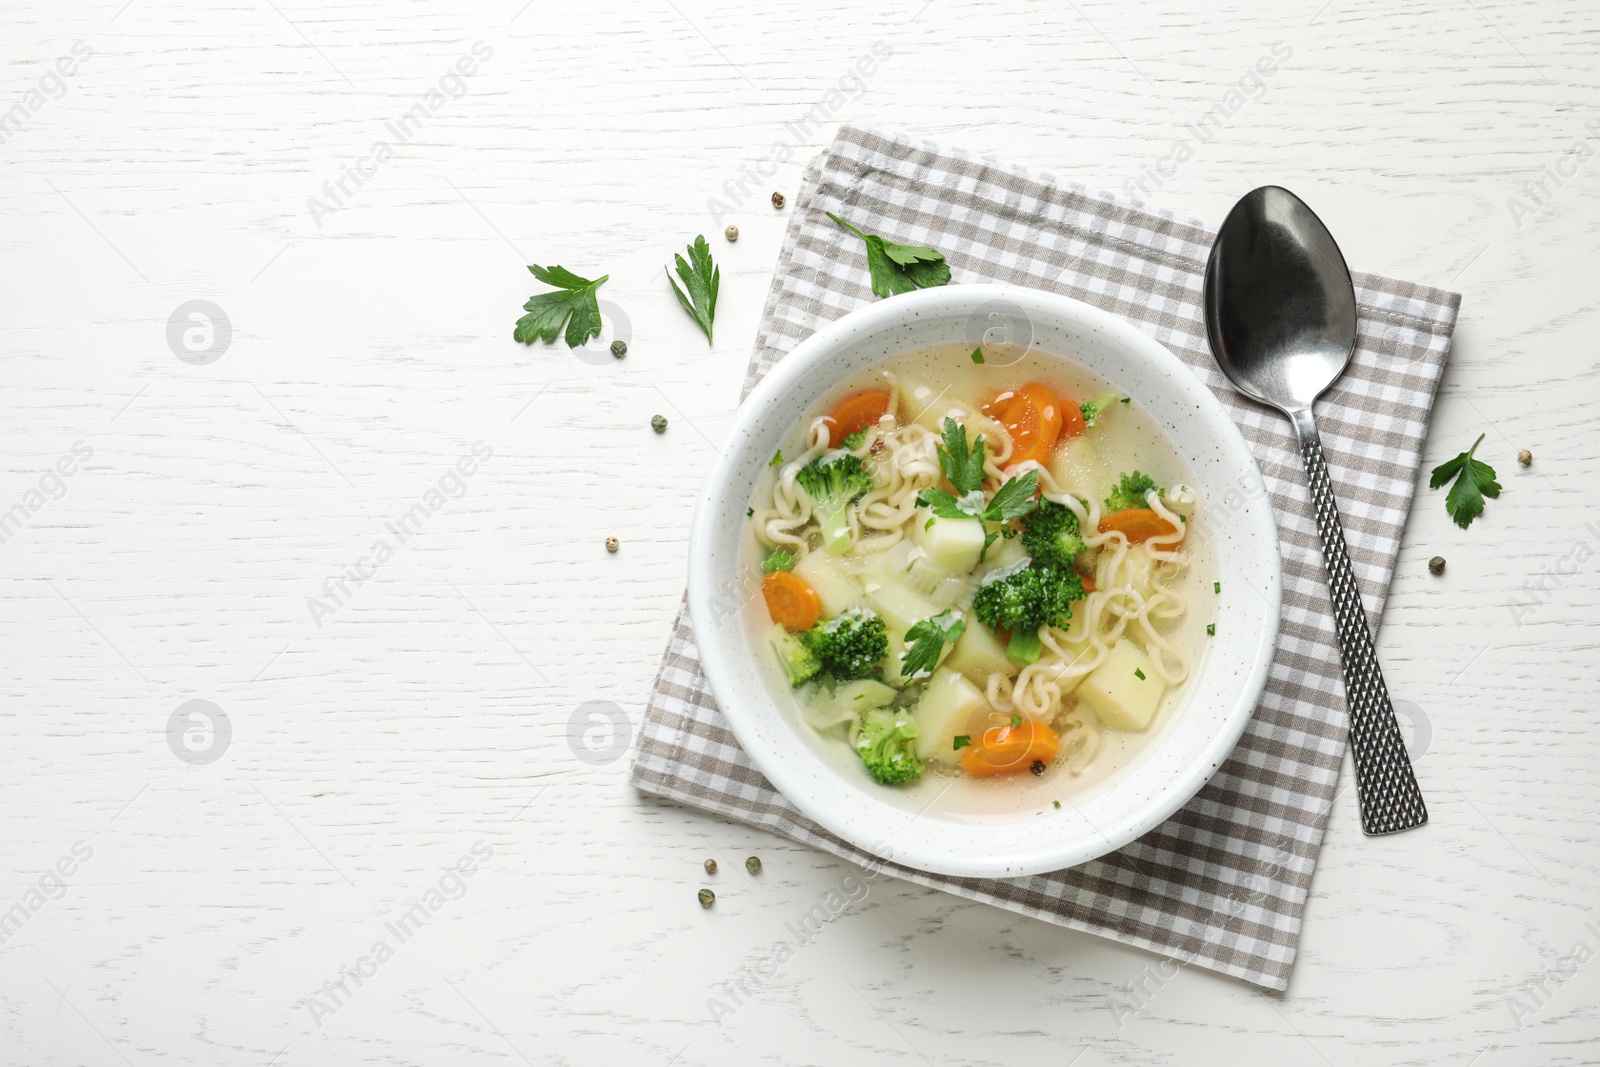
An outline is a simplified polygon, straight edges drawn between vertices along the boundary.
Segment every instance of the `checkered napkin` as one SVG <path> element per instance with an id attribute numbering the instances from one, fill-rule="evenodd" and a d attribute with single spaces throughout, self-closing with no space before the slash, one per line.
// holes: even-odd
<path id="1" fill-rule="evenodd" d="M 831 210 L 895 241 L 941 249 L 952 268 L 952 284 L 996 281 L 1061 293 L 1125 317 L 1188 364 L 1233 415 L 1261 468 L 1277 518 L 1285 573 L 1281 630 L 1269 682 L 1240 743 L 1207 786 L 1169 821 L 1118 852 L 1070 869 L 1021 879 L 965 879 L 933 875 L 880 860 L 834 837 L 793 808 L 755 769 L 724 722 L 705 680 L 686 609 L 681 608 L 650 700 L 632 775 L 636 788 L 762 827 L 880 872 L 1048 921 L 1143 947 L 1275 989 L 1286 989 L 1308 890 L 1346 747 L 1347 715 L 1330 599 L 1294 433 L 1283 416 L 1239 397 L 1215 367 L 1202 326 L 1202 278 L 1213 234 L 1196 220 L 1146 208 L 1041 174 L 899 134 L 847 126 L 807 169 L 773 279 L 744 388 L 748 390 L 799 342 L 826 323 L 873 301 L 862 243 L 825 216 Z M 1316 412 L 1368 620 L 1377 626 L 1413 493 L 1431 406 L 1455 323 L 1459 295 L 1358 272 L 1359 342 L 1353 363 Z"/>

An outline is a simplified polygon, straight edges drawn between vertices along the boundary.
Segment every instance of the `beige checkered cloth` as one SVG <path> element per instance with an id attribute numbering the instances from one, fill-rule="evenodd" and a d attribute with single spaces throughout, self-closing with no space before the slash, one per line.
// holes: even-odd
<path id="1" fill-rule="evenodd" d="M 1209 352 L 1202 321 L 1202 277 L 1213 235 L 1197 221 L 1148 209 L 1034 172 L 901 135 L 847 126 L 805 174 L 769 293 L 745 389 L 819 326 L 873 301 L 862 243 L 825 218 L 830 210 L 896 241 L 939 248 L 952 266 L 952 284 L 996 281 L 1057 292 L 1125 317 L 1188 364 L 1234 416 L 1263 473 L 1278 519 L 1284 570 L 1282 628 L 1266 690 L 1236 750 L 1207 786 L 1168 822 L 1120 851 L 1071 869 L 1027 878 L 988 880 L 936 876 L 884 862 L 829 835 L 783 799 L 742 753 L 711 697 L 686 613 L 681 609 L 650 700 L 631 779 L 639 789 L 754 824 L 880 872 L 1075 929 L 1127 942 L 1276 989 L 1286 989 L 1313 870 L 1346 749 L 1347 716 L 1329 594 L 1295 437 L 1283 416 L 1240 398 L 1220 374 Z M 1416 482 L 1422 446 L 1459 306 L 1458 294 L 1357 272 L 1360 336 L 1353 364 L 1316 411 L 1357 577 L 1374 628 L 1382 611 Z"/>

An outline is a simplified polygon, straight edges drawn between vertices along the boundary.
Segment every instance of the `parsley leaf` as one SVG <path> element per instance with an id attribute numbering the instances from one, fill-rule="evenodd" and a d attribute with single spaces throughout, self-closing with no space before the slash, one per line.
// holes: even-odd
<path id="1" fill-rule="evenodd" d="M 918 493 L 917 502 L 920 506 L 928 507 L 935 517 L 956 519 L 975 518 L 981 513 L 981 501 L 977 510 L 973 510 L 966 498 L 957 498 L 942 489 L 932 488 L 925 488 Z M 930 518 L 924 528 L 930 529 L 936 519 Z"/>
<path id="2" fill-rule="evenodd" d="M 953 739 L 953 750 L 958 751 L 963 748 L 971 746 L 971 739 L 970 735 L 955 735 Z"/>
<path id="3" fill-rule="evenodd" d="M 528 313 L 519 319 L 514 330 L 514 340 L 531 345 L 537 338 L 553 344 L 565 325 L 565 340 L 570 349 L 579 347 L 602 331 L 602 323 L 595 290 L 609 278 L 605 275 L 593 281 L 578 276 L 561 266 L 543 267 L 529 264 L 528 268 L 539 281 L 555 287 L 555 291 L 537 294 L 526 302 L 523 309 Z"/>
<path id="4" fill-rule="evenodd" d="M 907 650 L 902 659 L 902 674 L 909 678 L 924 673 L 931 673 L 937 665 L 945 645 L 954 643 L 966 629 L 964 620 L 954 615 L 949 608 L 936 615 L 922 620 L 909 627 L 905 635 Z"/>
<path id="5" fill-rule="evenodd" d="M 985 443 L 980 434 L 969 448 L 964 426 L 947 416 L 938 455 L 941 470 L 961 496 L 957 497 L 939 488 L 924 488 L 917 496 L 918 505 L 929 507 L 934 516 L 946 518 L 975 518 L 993 522 L 1005 522 L 1026 515 L 1036 507 L 1037 471 L 1029 470 L 1020 477 L 1006 481 L 987 504 L 981 487 L 984 476 Z"/>
<path id="6" fill-rule="evenodd" d="M 1005 522 L 1021 517 L 1033 511 L 1037 505 L 1036 494 L 1038 479 L 1037 471 L 1030 469 L 1020 476 L 1006 481 L 995 494 L 983 516 L 988 521 Z"/>
<path id="7" fill-rule="evenodd" d="M 984 477 L 985 444 L 982 435 L 978 436 L 969 451 L 965 427 L 948 416 L 943 423 L 942 445 L 938 453 L 940 467 L 946 477 L 959 493 L 967 494 L 980 488 Z"/>
<path id="8" fill-rule="evenodd" d="M 1431 488 L 1437 489 L 1453 478 L 1457 479 L 1447 494 L 1445 503 L 1447 511 L 1459 527 L 1466 529 L 1485 509 L 1484 497 L 1498 498 L 1502 488 L 1496 480 L 1496 472 L 1491 466 L 1472 457 L 1485 435 L 1481 434 L 1471 448 L 1433 469 L 1429 484 Z"/>
<path id="9" fill-rule="evenodd" d="M 974 349 L 970 358 L 973 363 L 981 365 L 985 363 L 985 358 L 981 346 Z"/>
<path id="10" fill-rule="evenodd" d="M 947 285 L 951 275 L 942 253 L 932 248 L 899 244 L 879 236 L 863 233 L 836 215 L 828 213 L 829 218 L 865 242 L 873 293 L 882 298 L 919 289 Z"/>
<path id="11" fill-rule="evenodd" d="M 706 239 L 703 235 L 697 235 L 695 242 L 687 247 L 689 257 L 687 263 L 681 254 L 675 254 L 676 271 L 683 284 L 682 290 L 669 274 L 668 279 L 679 302 L 701 327 L 709 342 L 713 343 L 713 323 L 720 280 L 720 269 L 714 266 Z"/>

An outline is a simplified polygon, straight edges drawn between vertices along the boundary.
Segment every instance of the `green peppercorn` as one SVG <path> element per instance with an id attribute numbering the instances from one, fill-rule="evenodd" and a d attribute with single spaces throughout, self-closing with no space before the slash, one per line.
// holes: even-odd
<path id="1" fill-rule="evenodd" d="M 747 870 L 751 875 L 759 874 L 762 869 L 762 864 L 760 858 L 752 855 L 746 859 L 745 864 Z"/>
<path id="2" fill-rule="evenodd" d="M 715 859 L 707 858 L 704 862 L 703 866 L 707 874 L 711 875 L 715 875 L 718 869 L 718 865 Z"/>
<path id="3" fill-rule="evenodd" d="M 1436 575 L 1442 574 L 1445 569 L 1446 561 L 1444 557 L 1436 555 L 1429 560 L 1428 567 L 1431 574 Z"/>
<path id="4" fill-rule="evenodd" d="M 698 898 L 702 908 L 710 909 L 715 901 L 715 894 L 709 889 L 703 888 L 698 891 Z"/>
<path id="5" fill-rule="evenodd" d="M 725 237 L 730 242 L 734 242 L 738 240 L 739 234 L 738 226 L 730 225 L 725 228 Z"/>
<path id="6" fill-rule="evenodd" d="M 659 434 L 665 432 L 668 424 L 666 417 L 660 414 L 656 414 L 651 418 L 650 423 L 655 432 Z"/>
<path id="7" fill-rule="evenodd" d="M 625 356 L 628 350 L 626 342 L 620 339 L 612 341 L 610 347 L 610 351 L 615 358 L 621 358 Z"/>

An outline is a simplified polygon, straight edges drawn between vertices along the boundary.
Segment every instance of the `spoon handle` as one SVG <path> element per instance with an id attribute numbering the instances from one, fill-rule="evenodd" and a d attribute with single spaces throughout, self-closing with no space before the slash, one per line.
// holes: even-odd
<path id="1" fill-rule="evenodd" d="M 1427 811 L 1406 752 L 1376 654 L 1350 558 L 1318 432 L 1309 409 L 1289 413 L 1297 431 L 1330 584 L 1350 716 L 1350 734 L 1363 829 L 1369 835 L 1388 834 L 1426 823 Z"/>

